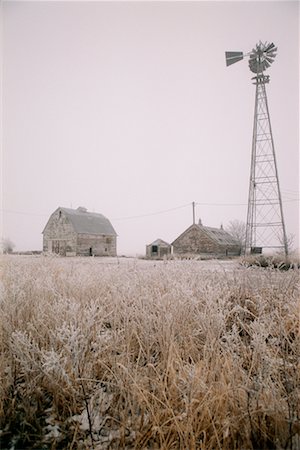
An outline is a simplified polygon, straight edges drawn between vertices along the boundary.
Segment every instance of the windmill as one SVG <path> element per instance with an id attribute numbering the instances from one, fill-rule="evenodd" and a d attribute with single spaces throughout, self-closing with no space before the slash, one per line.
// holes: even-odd
<path id="1" fill-rule="evenodd" d="M 266 91 L 266 85 L 269 81 L 270 77 L 264 73 L 272 64 L 276 56 L 277 48 L 273 43 L 264 43 L 260 41 L 252 51 L 245 54 L 241 52 L 225 52 L 227 67 L 249 56 L 249 68 L 255 75 L 252 79 L 256 85 L 252 149 L 247 218 L 246 227 L 245 254 L 254 253 L 262 253 L 263 249 L 273 250 L 278 249 L 284 250 L 286 257 L 288 253 L 288 249 L 279 182 L 276 158 Z"/>

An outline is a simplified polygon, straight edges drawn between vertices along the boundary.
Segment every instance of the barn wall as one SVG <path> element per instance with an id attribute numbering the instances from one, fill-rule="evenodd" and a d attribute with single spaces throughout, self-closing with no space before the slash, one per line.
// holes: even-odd
<path id="1" fill-rule="evenodd" d="M 173 250 L 174 254 L 181 255 L 201 254 L 222 255 L 232 256 L 240 254 L 240 247 L 237 245 L 223 245 L 219 244 L 198 227 L 192 227 L 189 229 L 173 242 Z"/>
<path id="2" fill-rule="evenodd" d="M 98 235 L 79 234 L 77 240 L 77 254 L 83 256 L 90 256 L 91 254 L 95 256 L 116 256 L 116 236 Z"/>
<path id="3" fill-rule="evenodd" d="M 227 256 L 237 256 L 241 255 L 241 247 L 238 245 L 231 245 L 233 246 L 229 246 L 228 249 Z"/>
<path id="4" fill-rule="evenodd" d="M 153 244 L 150 244 L 146 246 L 146 257 L 148 258 L 157 259 L 161 259 L 170 255 L 171 255 L 171 247 L 169 244 L 168 246 L 164 245 L 157 245 L 158 249 L 158 251 L 157 253 L 153 253 L 152 250 Z"/>
<path id="5" fill-rule="evenodd" d="M 209 237 L 197 227 L 193 228 L 193 226 L 173 242 L 173 252 L 180 255 L 187 254 L 192 254 L 209 253 L 213 254 L 218 253 L 223 249 L 217 244 Z"/>
<path id="6" fill-rule="evenodd" d="M 43 251 L 45 252 L 52 251 L 60 254 L 64 256 L 68 253 L 76 252 L 77 239 L 77 235 L 74 231 L 72 226 L 69 222 L 67 218 L 63 213 L 59 214 L 59 211 L 54 212 L 48 222 L 43 234 Z"/>

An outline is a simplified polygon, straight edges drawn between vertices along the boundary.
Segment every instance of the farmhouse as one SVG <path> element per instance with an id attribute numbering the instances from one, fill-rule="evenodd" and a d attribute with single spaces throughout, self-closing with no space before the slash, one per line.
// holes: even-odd
<path id="1" fill-rule="evenodd" d="M 171 254 L 172 248 L 170 244 L 161 239 L 156 239 L 155 241 L 150 244 L 146 246 L 146 257 L 149 258 L 156 259 L 160 259 Z"/>
<path id="2" fill-rule="evenodd" d="M 109 220 L 101 214 L 88 212 L 86 208 L 80 207 L 75 210 L 74 209 L 59 207 L 51 215 L 43 231 L 43 251 L 59 254 L 63 256 L 73 256 L 77 255 L 86 256 L 116 256 L 116 241 L 117 235 Z"/>
<path id="3" fill-rule="evenodd" d="M 235 256 L 240 255 L 241 247 L 237 241 L 221 227 L 220 229 L 205 226 L 204 227 L 200 220 L 198 224 L 193 224 L 176 239 L 172 242 L 173 250 L 173 254 L 179 256 L 206 255 L 208 254 L 212 256 Z"/>

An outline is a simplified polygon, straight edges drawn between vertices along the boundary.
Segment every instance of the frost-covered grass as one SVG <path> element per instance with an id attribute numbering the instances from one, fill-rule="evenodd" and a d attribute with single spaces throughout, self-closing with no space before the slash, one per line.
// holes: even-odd
<path id="1" fill-rule="evenodd" d="M 283 270 L 289 270 L 297 268 L 300 269 L 300 262 L 299 257 L 295 256 L 290 256 L 286 257 L 283 255 L 271 255 L 267 256 L 263 255 L 251 255 L 244 257 L 240 258 L 240 263 L 246 267 L 256 266 L 261 267 L 266 267 Z"/>
<path id="2" fill-rule="evenodd" d="M 46 257 L 6 257 L 1 262 L 2 275 L 0 329 L 0 449 L 7 449 L 195 449 L 300 449 L 299 402 L 299 269 L 281 272 L 275 269 L 246 268 L 234 263 L 213 263 L 194 261 L 176 261 L 160 262 L 91 258 L 66 259 Z"/>

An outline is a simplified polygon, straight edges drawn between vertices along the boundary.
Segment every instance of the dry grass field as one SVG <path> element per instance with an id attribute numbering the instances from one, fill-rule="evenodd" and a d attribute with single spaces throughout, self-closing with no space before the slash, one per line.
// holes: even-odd
<path id="1" fill-rule="evenodd" d="M 0 449 L 23 449 L 92 449 L 96 450 L 121 449 L 300 449 L 299 308 L 299 269 L 280 271 L 276 269 L 240 266 L 238 262 L 172 261 L 155 262 L 129 259 L 30 257 L 7 256 L 1 259 L 0 372 Z"/>

